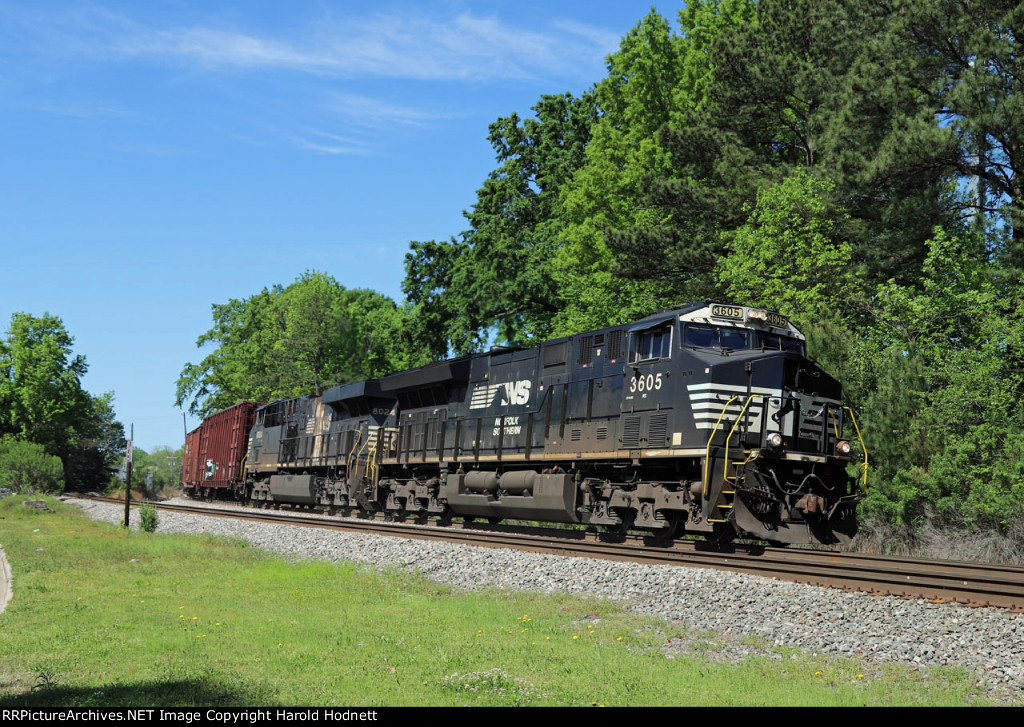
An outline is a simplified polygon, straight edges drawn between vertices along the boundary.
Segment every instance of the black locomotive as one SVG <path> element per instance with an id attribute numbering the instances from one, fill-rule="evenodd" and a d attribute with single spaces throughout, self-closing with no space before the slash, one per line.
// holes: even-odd
<path id="1" fill-rule="evenodd" d="M 687 532 L 719 540 L 737 535 L 781 543 L 838 543 L 855 535 L 858 479 L 848 473 L 852 446 L 842 435 L 849 410 L 841 404 L 841 385 L 805 355 L 804 337 L 783 315 L 744 306 L 698 303 L 656 313 L 638 322 L 547 341 L 534 350 L 501 348 L 327 390 L 321 395 L 278 401 L 256 408 L 244 462 L 228 485 L 240 499 L 264 503 L 290 503 L 411 515 L 582 523 L 671 537 Z M 184 482 L 188 492 L 203 492 L 202 483 Z"/>

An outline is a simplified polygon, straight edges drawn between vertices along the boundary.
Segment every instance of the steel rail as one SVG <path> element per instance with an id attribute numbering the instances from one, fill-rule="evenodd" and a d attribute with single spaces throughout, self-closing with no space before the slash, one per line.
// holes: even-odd
<path id="1" fill-rule="evenodd" d="M 953 561 L 946 561 L 741 544 L 718 546 L 702 541 L 685 540 L 668 543 L 644 536 L 618 537 L 595 532 L 533 527 L 516 527 L 467 523 L 446 528 L 435 521 L 419 523 L 315 514 L 286 514 L 254 508 L 234 509 L 155 503 L 148 503 L 164 511 L 311 527 L 316 527 L 398 537 L 459 543 L 487 547 L 513 548 L 529 552 L 694 567 L 704 567 L 775 578 L 779 580 L 884 595 L 929 599 L 938 602 L 954 602 L 975 606 L 993 606 L 1024 612 L 1024 567 Z"/>

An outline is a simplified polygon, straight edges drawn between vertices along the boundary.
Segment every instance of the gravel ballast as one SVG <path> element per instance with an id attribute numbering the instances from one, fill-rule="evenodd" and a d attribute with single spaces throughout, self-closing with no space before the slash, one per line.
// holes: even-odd
<path id="1" fill-rule="evenodd" d="M 687 632 L 715 632 L 716 658 L 735 660 L 755 655 L 782 658 L 779 654 L 743 643 L 753 636 L 772 647 L 796 648 L 811 654 L 862 658 L 874 663 L 904 663 L 916 667 L 961 666 L 976 673 L 989 693 L 1011 703 L 1024 705 L 1024 615 L 993 608 L 976 608 L 846 592 L 709 569 L 642 565 L 574 557 L 549 556 L 502 549 L 435 543 L 391 537 L 160 512 L 158 533 L 208 533 L 237 537 L 266 550 L 297 558 L 354 561 L 376 566 L 411 568 L 452 587 L 467 589 L 490 585 L 505 589 L 574 593 L 629 602 L 634 611 L 680 623 Z M 123 522 L 123 506 L 68 499 L 94 519 L 115 523 Z M 131 514 L 133 527 L 138 527 L 137 508 Z M 685 642 L 672 648 L 686 652 Z"/>

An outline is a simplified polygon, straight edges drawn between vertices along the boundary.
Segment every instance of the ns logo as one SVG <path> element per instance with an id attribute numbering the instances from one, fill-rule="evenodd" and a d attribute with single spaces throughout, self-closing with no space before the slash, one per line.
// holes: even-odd
<path id="1" fill-rule="evenodd" d="M 519 405 L 526 404 L 529 400 L 531 385 L 531 380 L 524 380 L 522 381 L 505 383 L 500 385 L 503 389 L 503 394 L 501 402 L 502 405 Z"/>
<path id="2" fill-rule="evenodd" d="M 528 379 L 515 382 L 508 382 L 490 385 L 482 384 L 475 388 L 470 401 L 470 409 L 486 408 L 495 403 L 501 406 L 521 405 L 526 404 L 529 400 L 532 382 Z M 501 396 L 497 403 L 495 398 Z"/>

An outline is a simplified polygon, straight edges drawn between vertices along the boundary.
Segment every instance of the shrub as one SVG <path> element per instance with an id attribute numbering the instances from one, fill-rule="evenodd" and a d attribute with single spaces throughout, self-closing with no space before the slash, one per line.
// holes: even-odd
<path id="1" fill-rule="evenodd" d="M 141 530 L 151 533 L 156 531 L 158 520 L 158 513 L 156 508 L 148 504 L 143 504 L 139 510 L 141 521 Z"/>
<path id="2" fill-rule="evenodd" d="M 23 494 L 45 493 L 60 494 L 64 488 L 62 461 L 58 457 L 47 454 L 42 445 L 17 440 L 10 437 L 0 438 L 0 488 L 7 488 Z"/>

